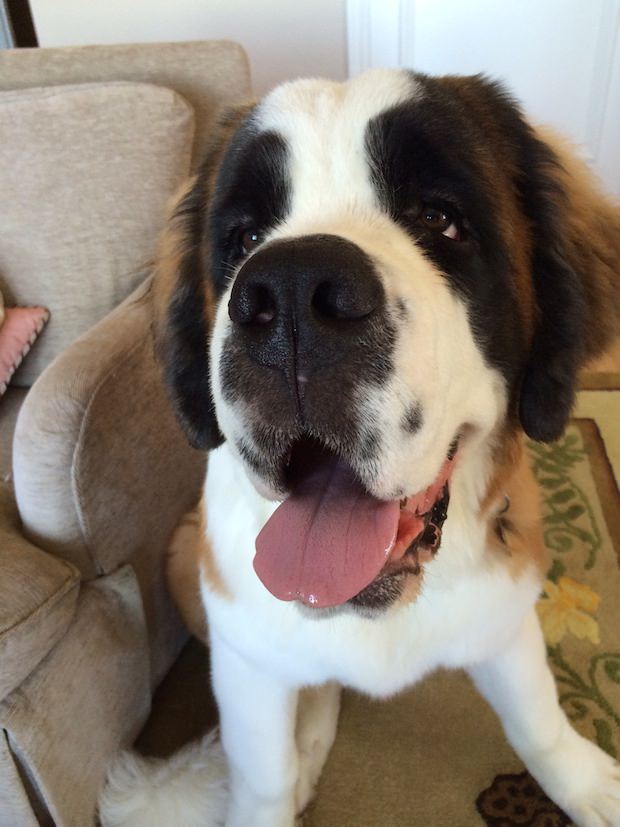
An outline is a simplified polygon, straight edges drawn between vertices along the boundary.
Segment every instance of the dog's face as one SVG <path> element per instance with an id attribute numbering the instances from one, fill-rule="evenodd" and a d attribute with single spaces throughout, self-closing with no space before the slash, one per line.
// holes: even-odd
<path id="1" fill-rule="evenodd" d="M 158 290 L 160 342 L 176 407 L 194 442 L 204 448 L 226 439 L 258 490 L 266 497 L 292 502 L 258 545 L 257 570 L 276 592 L 326 606 L 352 598 L 365 605 L 400 595 L 404 572 L 415 572 L 437 549 L 455 451 L 490 452 L 520 421 L 532 437 L 546 439 L 559 435 L 568 415 L 583 344 L 584 309 L 580 281 L 563 255 L 562 193 L 553 176 L 554 155 L 531 131 L 512 102 L 495 86 L 475 77 L 434 79 L 405 72 L 378 71 L 341 85 L 317 80 L 295 82 L 278 88 L 260 103 L 229 117 L 218 145 L 180 200 L 164 243 Z M 339 533 L 341 545 L 359 547 L 359 578 L 331 573 L 338 586 L 320 585 L 321 552 L 311 551 Z M 302 589 L 278 582 L 289 551 L 271 552 L 273 546 L 287 546 L 282 537 L 307 532 L 316 539 L 304 540 L 298 556 L 316 557 Z M 387 558 L 390 577 L 369 578 L 374 569 L 384 573 Z M 367 550 L 366 533 L 384 552 Z M 332 528 L 345 522 L 359 524 L 358 530 Z"/>
<path id="2" fill-rule="evenodd" d="M 211 378 L 219 426 L 266 497 L 282 498 L 290 489 L 285 458 L 298 440 L 311 437 L 346 459 L 369 492 L 382 499 L 398 499 L 426 488 L 437 476 L 451 445 L 466 425 L 488 433 L 505 414 L 509 388 L 522 365 L 526 321 L 521 316 L 492 179 L 497 167 L 486 168 L 474 142 L 463 152 L 463 130 L 455 131 L 451 109 L 430 111 L 423 84 L 404 73 L 369 74 L 346 86 L 308 80 L 280 88 L 260 104 L 235 135 L 220 171 L 211 215 L 212 271 L 220 296 L 214 322 L 211 355 Z"/>

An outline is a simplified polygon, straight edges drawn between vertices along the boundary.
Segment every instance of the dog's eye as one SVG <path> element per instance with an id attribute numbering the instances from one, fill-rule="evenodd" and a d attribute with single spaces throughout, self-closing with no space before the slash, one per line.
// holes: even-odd
<path id="1" fill-rule="evenodd" d="M 443 209 L 425 205 L 420 214 L 420 220 L 423 225 L 432 231 L 439 232 L 443 235 L 453 240 L 460 240 L 461 234 L 458 226 L 451 214 Z"/>
<path id="2" fill-rule="evenodd" d="M 263 234 L 256 228 L 252 227 L 245 230 L 241 235 L 240 242 L 243 253 L 247 255 L 255 249 L 263 240 Z"/>

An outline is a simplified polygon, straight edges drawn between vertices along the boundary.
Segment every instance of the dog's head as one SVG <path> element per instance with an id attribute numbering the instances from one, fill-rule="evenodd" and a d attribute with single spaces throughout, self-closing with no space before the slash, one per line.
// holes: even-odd
<path id="1" fill-rule="evenodd" d="M 367 605 L 399 595 L 403 578 L 437 550 L 452 468 L 477 455 L 478 495 L 482 499 L 493 450 L 521 426 L 533 439 L 552 440 L 561 434 L 570 413 L 578 367 L 608 337 L 612 323 L 599 296 L 612 287 L 608 275 L 591 266 L 598 235 L 615 233 L 615 256 L 620 245 L 609 207 L 598 231 L 584 224 L 586 237 L 576 238 L 576 213 L 593 205 L 575 203 L 570 175 L 500 87 L 481 78 L 432 78 L 401 71 L 375 71 L 342 85 L 319 80 L 299 81 L 277 88 L 260 103 L 228 113 L 205 163 L 178 200 L 162 243 L 155 285 L 157 343 L 175 408 L 194 446 L 210 448 L 226 439 L 262 495 L 285 501 L 259 538 L 255 567 L 274 594 L 326 606 L 352 599 Z M 581 197 L 594 198 L 584 183 Z"/>

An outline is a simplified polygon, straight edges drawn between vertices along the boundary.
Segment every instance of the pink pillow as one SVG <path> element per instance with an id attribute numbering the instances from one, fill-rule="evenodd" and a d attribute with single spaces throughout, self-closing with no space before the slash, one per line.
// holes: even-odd
<path id="1" fill-rule="evenodd" d="M 49 318 L 49 313 L 47 309 L 40 307 L 21 307 L 17 308 L 5 308 L 5 317 L 0 329 L 0 396 L 4 393 L 13 374 L 29 350 Z"/>

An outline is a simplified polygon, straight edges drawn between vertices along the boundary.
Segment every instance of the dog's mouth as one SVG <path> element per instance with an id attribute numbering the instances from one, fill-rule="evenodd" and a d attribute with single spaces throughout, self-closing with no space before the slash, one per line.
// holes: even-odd
<path id="1" fill-rule="evenodd" d="M 270 518 L 256 539 L 255 571 L 268 590 L 276 597 L 284 601 L 298 600 L 311 607 L 324 608 L 338 606 L 359 596 L 376 581 L 389 575 L 419 574 L 422 565 L 433 557 L 439 546 L 449 498 L 449 483 L 455 462 L 458 443 L 453 443 L 434 482 L 424 490 L 401 500 L 383 501 L 368 492 L 345 461 L 313 440 L 303 439 L 295 443 L 287 458 L 287 475 L 291 492 Z"/>

